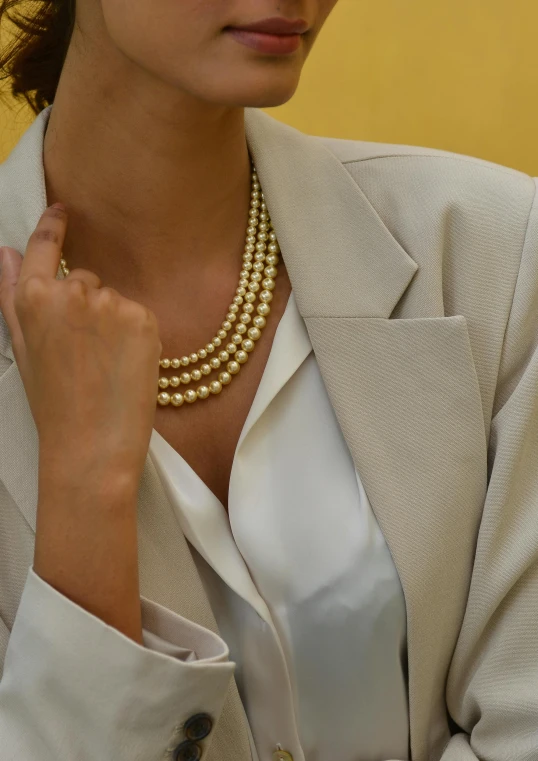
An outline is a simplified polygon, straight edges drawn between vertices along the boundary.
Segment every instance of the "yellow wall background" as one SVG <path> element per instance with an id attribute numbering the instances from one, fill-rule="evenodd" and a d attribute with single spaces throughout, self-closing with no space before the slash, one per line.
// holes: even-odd
<path id="1" fill-rule="evenodd" d="M 341 0 L 328 20 L 307 63 L 299 89 L 290 103 L 268 110 L 271 115 L 308 133 L 355 139 L 436 147 L 476 156 L 517 168 L 538 176 L 538 2 L 534 0 Z M 0 104 L 0 161 L 5 157 L 34 116 L 25 108 L 12 112 Z"/>

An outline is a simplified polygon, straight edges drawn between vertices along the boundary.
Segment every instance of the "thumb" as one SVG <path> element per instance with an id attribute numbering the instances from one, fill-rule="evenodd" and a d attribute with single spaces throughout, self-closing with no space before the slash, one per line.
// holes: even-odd
<path id="1" fill-rule="evenodd" d="M 15 249 L 8 247 L 0 247 L 0 311 L 3 315 L 11 334 L 14 350 L 15 352 L 15 346 L 23 346 L 23 340 L 22 331 L 15 311 L 14 302 L 14 298 L 15 288 L 18 282 L 22 263 L 22 256 Z"/>

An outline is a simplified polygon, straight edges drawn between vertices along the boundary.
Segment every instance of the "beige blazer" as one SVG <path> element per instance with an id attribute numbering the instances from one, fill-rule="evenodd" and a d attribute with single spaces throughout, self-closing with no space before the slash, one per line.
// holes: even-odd
<path id="1" fill-rule="evenodd" d="M 525 174 L 473 158 L 430 149 L 307 136 L 255 109 L 246 109 L 247 136 L 294 289 L 334 410 L 401 578 L 407 609 L 411 756 L 414 761 L 533 761 L 538 758 L 538 215 L 535 180 Z M 4 653 L 32 557 L 37 495 L 38 440 L 4 321 L 0 318 L 0 498 L 0 656 Z M 138 494 L 141 594 L 216 632 L 216 624 L 186 543 L 148 456 Z M 40 128 L 26 134 L 0 170 L 0 242 L 23 251 L 45 205 Z M 250 757 L 244 714 L 233 678 L 208 752 L 212 761 L 248 761 Z"/>

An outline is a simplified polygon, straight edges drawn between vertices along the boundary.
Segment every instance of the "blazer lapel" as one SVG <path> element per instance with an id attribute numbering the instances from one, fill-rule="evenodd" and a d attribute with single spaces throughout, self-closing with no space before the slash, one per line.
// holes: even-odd
<path id="1" fill-rule="evenodd" d="M 440 753 L 448 733 L 444 691 L 446 675 L 465 609 L 476 535 L 486 490 L 486 437 L 480 391 L 464 316 L 399 319 L 389 319 L 396 306 L 405 303 L 405 292 L 418 267 L 397 242 L 344 166 L 317 138 L 308 138 L 289 127 L 278 126 L 263 113 L 249 111 L 246 118 L 249 143 L 301 313 L 305 321 L 327 390 L 363 484 L 398 569 L 406 601 L 412 759 L 423 759 Z M 418 303 L 429 303 L 426 287 Z"/>

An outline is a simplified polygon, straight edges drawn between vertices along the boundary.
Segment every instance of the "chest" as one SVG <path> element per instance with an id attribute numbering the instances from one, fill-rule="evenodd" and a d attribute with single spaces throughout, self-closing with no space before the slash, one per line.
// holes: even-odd
<path id="1" fill-rule="evenodd" d="M 224 387 L 221 393 L 196 402 L 191 405 L 184 403 L 180 408 L 156 406 L 154 428 L 185 460 L 227 509 L 229 481 L 236 448 L 267 363 L 277 329 L 291 291 L 289 280 L 285 276 L 272 305 L 271 317 L 254 351 L 250 353 L 248 361 L 228 386 Z"/>

